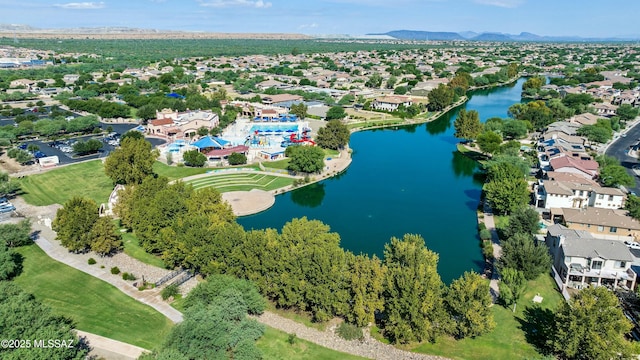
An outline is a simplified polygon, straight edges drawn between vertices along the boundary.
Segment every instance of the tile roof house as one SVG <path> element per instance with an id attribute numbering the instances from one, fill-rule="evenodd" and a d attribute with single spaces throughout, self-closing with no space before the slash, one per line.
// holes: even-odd
<path id="1" fill-rule="evenodd" d="M 632 217 L 628 216 L 626 210 L 606 209 L 589 207 L 578 209 L 567 208 L 557 209 L 551 209 L 552 216 L 561 217 L 568 228 L 578 230 L 585 230 L 593 234 L 610 235 L 614 236 L 631 237 L 636 239 L 640 239 L 640 222 Z"/>
<path id="2" fill-rule="evenodd" d="M 611 209 L 623 208 L 626 194 L 617 188 L 602 187 L 592 181 L 583 178 L 572 181 L 541 180 L 534 187 L 538 207 L 549 209 L 554 208 L 580 208 L 593 207 Z"/>
<path id="3" fill-rule="evenodd" d="M 598 174 L 599 164 L 593 160 L 585 160 L 579 159 L 569 156 L 563 156 L 561 157 L 552 158 L 549 162 L 551 170 L 557 172 L 567 172 L 582 176 L 588 179 L 594 179 Z"/>
<path id="4" fill-rule="evenodd" d="M 386 97 L 377 98 L 371 103 L 371 108 L 375 110 L 394 111 L 399 110 L 397 109 L 402 105 L 409 108 L 413 103 L 411 98 L 404 96 L 384 96 Z"/>
<path id="5" fill-rule="evenodd" d="M 620 288 L 627 289 L 634 289 L 637 281 L 637 276 L 631 268 L 633 258 L 627 246 L 621 240 L 611 240 L 594 238 L 590 233 L 579 230 L 573 230 L 558 224 L 549 226 L 545 241 L 551 255 L 555 281 L 565 295 L 567 288 L 582 289 L 587 286 L 607 286 L 612 289 Z"/>
<path id="6" fill-rule="evenodd" d="M 219 118 L 216 113 L 209 111 L 200 111 L 202 110 L 193 111 L 179 112 L 168 109 L 164 109 L 163 111 L 157 112 L 157 118 L 148 122 L 147 127 L 147 134 L 152 135 L 176 139 L 196 136 L 199 128 L 204 127 L 210 130 L 219 125 Z"/>

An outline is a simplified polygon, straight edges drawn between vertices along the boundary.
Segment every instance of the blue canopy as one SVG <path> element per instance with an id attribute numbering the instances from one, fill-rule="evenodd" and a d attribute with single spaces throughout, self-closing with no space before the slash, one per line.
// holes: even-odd
<path id="1" fill-rule="evenodd" d="M 230 142 L 217 137 L 206 136 L 191 144 L 192 145 L 198 147 L 199 149 L 208 148 L 212 148 L 221 149 Z"/>

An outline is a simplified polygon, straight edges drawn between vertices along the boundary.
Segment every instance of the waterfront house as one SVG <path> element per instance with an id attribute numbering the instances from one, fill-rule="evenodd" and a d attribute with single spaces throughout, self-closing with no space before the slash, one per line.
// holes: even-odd
<path id="1" fill-rule="evenodd" d="M 558 224 L 549 227 L 545 240 L 553 261 L 552 266 L 557 285 L 564 294 L 566 288 L 581 289 L 587 286 L 606 286 L 612 289 L 621 288 L 628 290 L 636 287 L 637 276 L 631 268 L 633 258 L 627 246 L 621 241 L 595 238 L 589 233 L 585 231 L 570 229 Z"/>
<path id="2" fill-rule="evenodd" d="M 552 158 L 549 162 L 550 170 L 557 172 L 567 172 L 582 176 L 587 179 L 592 179 L 597 178 L 599 166 L 597 162 L 593 160 L 584 160 L 570 156 L 562 156 L 560 157 Z"/>
<path id="3" fill-rule="evenodd" d="M 536 198 L 536 203 L 538 207 L 547 209 L 556 208 L 580 208 L 593 207 L 609 209 L 618 209 L 623 207 L 626 195 L 621 190 L 614 188 L 602 187 L 591 181 L 583 178 L 577 181 L 566 181 L 540 180 L 534 187 Z"/>
<path id="4" fill-rule="evenodd" d="M 584 230 L 597 235 L 604 235 L 618 237 L 632 237 L 636 239 L 640 239 L 640 222 L 632 217 L 628 216 L 626 210 L 596 208 L 594 207 L 588 207 L 579 209 L 569 208 L 551 208 L 551 214 L 552 218 L 564 223 L 568 228 L 578 230 Z"/>
<path id="5" fill-rule="evenodd" d="M 410 107 L 413 103 L 411 98 L 404 96 L 384 96 L 386 97 L 377 98 L 371 103 L 371 108 L 375 110 L 392 111 L 397 111 L 401 105 L 405 107 Z"/>

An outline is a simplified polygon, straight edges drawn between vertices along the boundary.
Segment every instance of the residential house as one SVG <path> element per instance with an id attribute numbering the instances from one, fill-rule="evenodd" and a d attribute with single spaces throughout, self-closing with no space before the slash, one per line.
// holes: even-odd
<path id="1" fill-rule="evenodd" d="M 562 156 L 560 157 L 552 158 L 549 162 L 550 170 L 557 172 L 566 172 L 576 174 L 582 176 L 587 179 L 594 179 L 598 174 L 599 164 L 593 160 L 584 160 L 575 158 L 571 156 Z"/>
<path id="2" fill-rule="evenodd" d="M 277 104 L 284 103 L 295 101 L 303 101 L 303 97 L 298 95 L 288 94 L 279 94 L 275 95 L 267 95 L 263 97 L 262 98 L 262 103 L 266 105 L 269 105 L 280 106 Z"/>
<path id="3" fill-rule="evenodd" d="M 569 229 L 584 230 L 593 234 L 617 236 L 618 237 L 632 237 L 636 239 L 640 239 L 640 222 L 627 215 L 627 210 L 606 209 L 587 207 L 588 208 L 575 209 L 569 208 L 551 209 L 551 214 L 553 218 L 561 218 Z"/>
<path id="4" fill-rule="evenodd" d="M 436 88 L 441 84 L 446 85 L 451 81 L 447 78 L 435 78 L 437 79 L 432 79 L 421 82 L 419 82 L 413 87 L 411 91 L 411 95 L 416 96 L 428 96 L 429 92 Z"/>
<path id="5" fill-rule="evenodd" d="M 576 115 L 575 115 L 567 120 L 572 123 L 576 123 L 582 126 L 587 125 L 595 125 L 597 122 L 597 120 L 602 117 L 589 113 L 584 113 Z"/>
<path id="6" fill-rule="evenodd" d="M 63 80 L 67 85 L 72 84 L 79 80 L 80 76 L 79 74 L 66 74 L 63 76 Z"/>
<path id="7" fill-rule="evenodd" d="M 177 139 L 179 138 L 194 137 L 200 128 L 212 129 L 219 125 L 219 118 L 216 113 L 209 111 L 195 111 L 179 112 L 168 109 L 164 109 L 163 111 L 157 112 L 157 118 L 148 122 L 147 127 L 147 134 L 152 135 Z"/>
<path id="8" fill-rule="evenodd" d="M 637 276 L 631 268 L 633 258 L 627 246 L 621 241 L 594 238 L 590 233 L 580 230 L 574 230 L 558 224 L 549 226 L 545 241 L 553 261 L 554 276 L 558 285 L 563 293 L 567 288 L 582 289 L 587 286 L 605 286 L 615 289 L 619 287 L 626 289 L 634 289 L 637 281 Z"/>
<path id="9" fill-rule="evenodd" d="M 616 105 L 605 103 L 595 103 L 597 104 L 593 104 L 595 109 L 596 109 L 597 114 L 603 116 L 608 117 L 615 116 L 618 106 Z"/>
<path id="10" fill-rule="evenodd" d="M 543 180 L 539 181 L 534 187 L 538 207 L 547 209 L 556 208 L 581 208 L 592 207 L 612 209 L 623 208 L 626 194 L 617 188 L 602 187 L 591 181 L 584 179 L 580 179 L 576 181 L 565 181 Z"/>
<path id="11" fill-rule="evenodd" d="M 371 108 L 375 110 L 394 111 L 398 110 L 398 109 L 402 104 L 405 108 L 411 106 L 413 103 L 411 98 L 404 96 L 384 96 L 386 97 L 377 98 L 371 103 Z"/>

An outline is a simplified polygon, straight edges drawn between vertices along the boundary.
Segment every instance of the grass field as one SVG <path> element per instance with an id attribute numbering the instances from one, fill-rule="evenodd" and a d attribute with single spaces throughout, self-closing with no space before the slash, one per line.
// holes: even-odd
<path id="1" fill-rule="evenodd" d="M 55 204 L 63 204 L 68 200 L 74 196 L 79 196 L 91 198 L 99 204 L 107 201 L 110 194 L 113 189 L 112 181 L 105 175 L 102 162 L 99 160 L 95 160 L 67 166 L 56 169 L 40 174 L 31 175 L 20 180 L 23 196 L 26 202 L 33 205 L 41 206 Z"/>
<path id="2" fill-rule="evenodd" d="M 473 339 L 456 340 L 452 338 L 439 338 L 435 344 L 422 344 L 412 350 L 416 352 L 443 356 L 455 359 L 475 360 L 486 359 L 504 360 L 519 359 L 532 359 L 541 357 L 533 345 L 527 342 L 520 320 L 524 318 L 525 310 L 534 306 L 532 302 L 533 297 L 538 294 L 544 298 L 540 308 L 553 310 L 564 300 L 556 288 L 552 278 L 548 274 L 543 274 L 537 279 L 529 282 L 525 295 L 518 301 L 515 313 L 499 305 L 494 305 L 492 309 L 497 326 L 492 332 Z"/>
<path id="3" fill-rule="evenodd" d="M 160 176 L 166 176 L 170 181 L 194 175 L 203 174 L 216 168 L 201 168 L 182 166 L 170 166 L 158 161 L 156 161 L 153 166 L 153 171 Z M 260 170 L 257 165 L 244 165 L 240 167 L 247 168 L 251 168 L 256 170 Z"/>
<path id="4" fill-rule="evenodd" d="M 264 360 L 332 360 L 336 359 L 349 360 L 366 359 L 364 358 L 343 353 L 320 346 L 302 339 L 296 338 L 293 344 L 288 342 L 289 334 L 267 326 L 265 333 L 257 342 L 257 346 L 262 351 Z"/>
<path id="5" fill-rule="evenodd" d="M 19 286 L 53 309 L 55 313 L 66 316 L 74 320 L 78 329 L 139 346 L 150 350 L 163 341 L 172 325 L 169 320 L 151 307 L 144 305 L 129 297 L 111 285 L 50 258 L 36 245 L 20 247 L 18 251 L 24 258 L 22 274 L 14 280 Z"/>
<path id="6" fill-rule="evenodd" d="M 229 174 L 214 175 L 185 182 L 192 185 L 196 189 L 208 187 L 215 187 L 219 192 L 242 191 L 247 191 L 253 189 L 258 189 L 268 191 L 291 185 L 294 179 L 290 178 L 256 173 L 233 173 Z"/>
<path id="7" fill-rule="evenodd" d="M 132 233 L 121 233 L 124 246 L 124 253 L 144 263 L 161 268 L 165 268 L 164 262 L 158 257 L 154 255 L 148 253 L 139 245 L 139 241 L 136 236 Z"/>
<path id="8" fill-rule="evenodd" d="M 275 161 L 263 162 L 262 164 L 265 168 L 269 168 L 283 170 L 287 170 L 289 163 L 290 159 L 289 158 L 285 158 L 285 159 Z"/>

